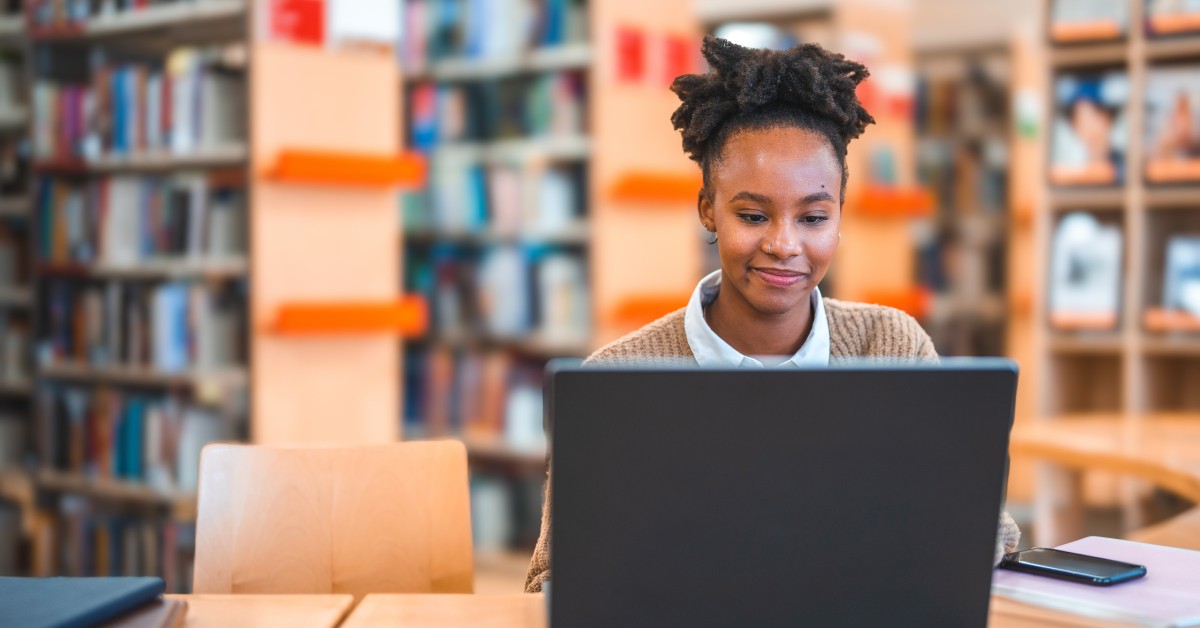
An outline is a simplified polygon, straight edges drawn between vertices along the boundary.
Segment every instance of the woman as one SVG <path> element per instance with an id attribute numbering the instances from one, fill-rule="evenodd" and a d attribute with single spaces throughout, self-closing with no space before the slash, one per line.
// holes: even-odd
<path id="1" fill-rule="evenodd" d="M 683 149 L 701 166 L 703 186 L 698 201 L 699 222 L 714 235 L 722 267 L 699 282 L 688 305 L 598 350 L 585 363 L 632 364 L 650 358 L 694 359 L 702 367 L 743 367 L 823 365 L 854 357 L 937 361 L 932 341 L 913 318 L 893 308 L 823 299 L 817 286 L 826 273 L 838 245 L 842 200 L 848 175 L 845 168 L 846 145 L 874 121 L 856 98 L 855 87 L 869 75 L 865 67 L 809 43 L 786 51 L 751 50 L 714 37 L 706 37 L 702 50 L 712 69 L 707 74 L 680 76 L 671 87 L 683 102 L 671 117 L 683 138 Z M 549 486 L 540 535 L 527 575 L 526 592 L 537 592 L 549 577 L 550 525 Z M 1007 513 L 1002 518 L 996 554 L 1014 550 L 1019 532 Z"/>

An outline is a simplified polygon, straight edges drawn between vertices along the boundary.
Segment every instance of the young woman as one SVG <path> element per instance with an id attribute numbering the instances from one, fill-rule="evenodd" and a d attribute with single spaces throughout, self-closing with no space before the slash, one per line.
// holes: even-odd
<path id="1" fill-rule="evenodd" d="M 855 88 L 868 74 L 865 67 L 809 43 L 786 51 L 748 49 L 708 36 L 701 49 L 711 68 L 707 74 L 680 76 L 671 87 L 682 102 L 671 118 L 675 128 L 681 131 L 684 151 L 701 166 L 703 186 L 697 203 L 700 222 L 714 236 L 722 267 L 700 281 L 688 305 L 596 351 L 586 363 L 631 364 L 651 358 L 693 359 L 703 367 L 745 367 L 822 365 L 857 357 L 933 361 L 938 358 L 931 340 L 915 320 L 901 311 L 880 306 L 823 299 L 817 286 L 826 273 L 840 240 L 839 228 L 846 181 L 846 145 L 874 121 L 857 100 Z M 550 527 L 549 485 L 540 536 L 528 573 L 526 591 L 535 593 L 549 577 Z M 1015 549 L 1020 532 L 1006 512 L 1001 521 L 996 555 Z"/>

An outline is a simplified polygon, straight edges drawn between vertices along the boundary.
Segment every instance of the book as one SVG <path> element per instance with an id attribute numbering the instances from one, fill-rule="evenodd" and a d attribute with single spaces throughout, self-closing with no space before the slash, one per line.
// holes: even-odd
<path id="1" fill-rule="evenodd" d="M 161 578 L 6 578 L 0 578 L 0 624 L 10 626 L 23 626 L 29 628 L 48 628 L 58 626 L 95 625 L 117 618 L 159 598 L 165 589 Z"/>
<path id="2" fill-rule="evenodd" d="M 1200 552 L 1190 550 L 1101 537 L 1089 537 L 1057 547 L 1062 550 L 1141 565 L 1147 568 L 1146 577 L 1108 587 L 1100 587 L 1001 569 L 997 570 L 993 577 L 992 591 L 995 595 L 1090 618 L 1166 627 L 1200 625 Z"/>
<path id="3" fill-rule="evenodd" d="M 1061 74 L 1055 82 L 1056 107 L 1052 124 L 1050 181 L 1058 185 L 1115 185 L 1124 181 L 1124 166 L 1127 137 L 1126 111 L 1130 88 L 1127 74 L 1120 70 L 1099 74 Z"/>
<path id="4" fill-rule="evenodd" d="M 1148 71 L 1146 80 L 1145 123 L 1145 177 L 1151 183 L 1173 183 L 1200 180 L 1200 127 L 1200 76 L 1200 66 L 1155 67 Z"/>
<path id="5" fill-rule="evenodd" d="M 1049 292 L 1049 311 L 1052 326 L 1065 329 L 1091 329 L 1104 330 L 1115 329 L 1118 319 L 1121 288 L 1122 230 L 1116 225 L 1102 223 L 1089 213 L 1075 212 L 1062 217 L 1053 235 Z"/>
<path id="6" fill-rule="evenodd" d="M 1168 239 L 1166 250 L 1163 290 L 1163 307 L 1172 310 L 1181 310 L 1200 318 L 1200 235 L 1175 234 Z"/>

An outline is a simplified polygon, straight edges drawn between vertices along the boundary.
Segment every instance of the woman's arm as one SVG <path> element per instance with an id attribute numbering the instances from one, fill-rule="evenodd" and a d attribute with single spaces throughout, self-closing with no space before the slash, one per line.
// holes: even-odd
<path id="1" fill-rule="evenodd" d="M 550 531 L 550 476 L 548 472 L 543 505 L 540 534 L 531 559 L 527 574 L 525 588 L 525 593 L 535 593 L 541 591 L 543 582 L 549 579 L 550 575 L 549 555 L 551 542 Z"/>

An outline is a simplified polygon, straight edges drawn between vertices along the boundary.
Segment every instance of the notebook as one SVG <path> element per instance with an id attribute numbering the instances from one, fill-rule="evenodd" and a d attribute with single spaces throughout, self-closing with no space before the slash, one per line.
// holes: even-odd
<path id="1" fill-rule="evenodd" d="M 70 628 L 96 625 L 122 616 L 160 598 L 164 589 L 163 579 L 155 577 L 40 578 L 24 578 L 0 577 L 0 626 L 20 626 L 26 628 Z"/>
<path id="2" fill-rule="evenodd" d="M 1094 586 L 1001 569 L 994 571 L 992 587 L 994 594 L 1017 601 L 1103 620 L 1132 622 L 1143 625 L 1167 627 L 1200 626 L 1200 552 L 1196 551 L 1101 537 L 1089 537 L 1057 547 L 1062 550 L 1146 566 L 1147 576 L 1136 580 L 1107 587 Z"/>

